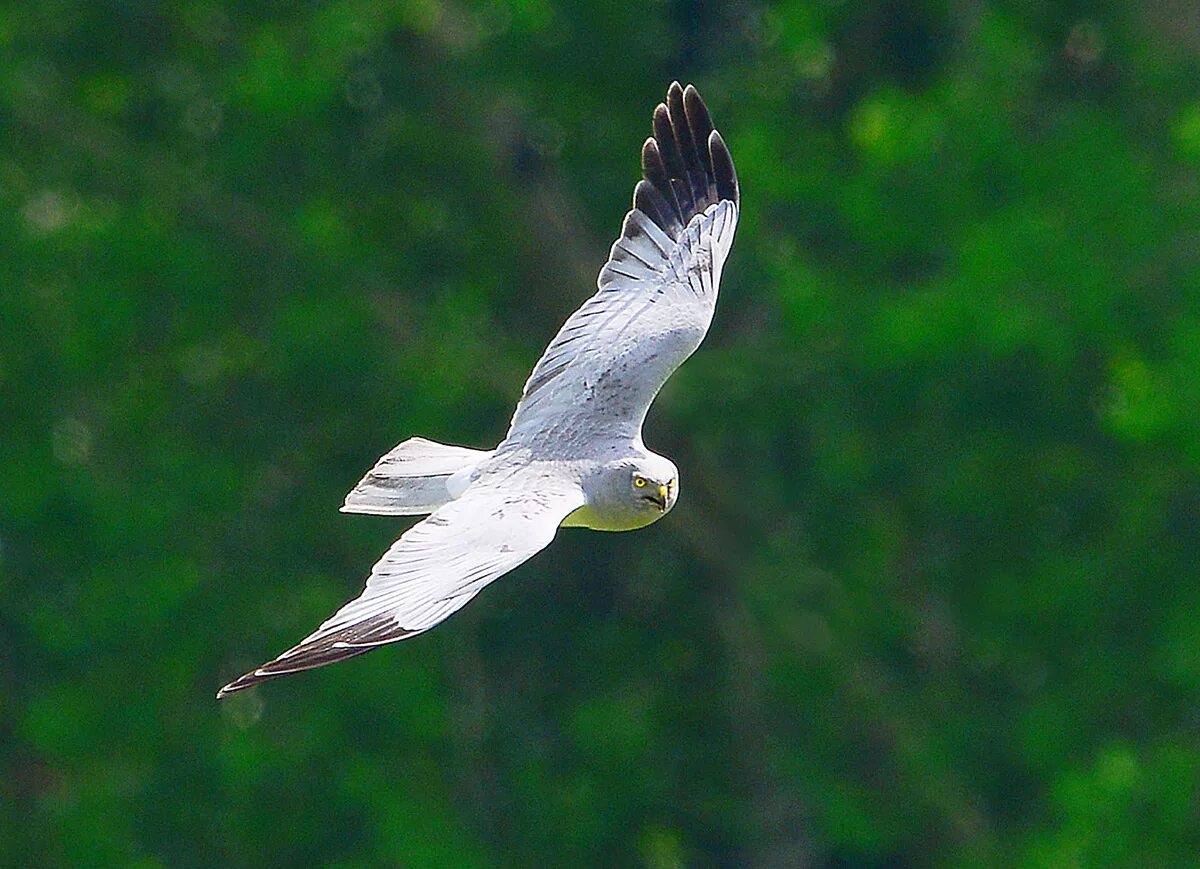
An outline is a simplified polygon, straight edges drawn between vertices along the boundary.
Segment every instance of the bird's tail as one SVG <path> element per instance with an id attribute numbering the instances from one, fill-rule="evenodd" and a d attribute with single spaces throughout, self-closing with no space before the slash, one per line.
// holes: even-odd
<path id="1" fill-rule="evenodd" d="M 488 456 L 490 452 L 437 443 L 420 437 L 413 437 L 401 443 L 382 457 L 346 497 L 341 512 L 383 515 L 417 515 L 429 513 L 461 494 L 450 478 L 464 471 L 458 480 L 463 480 L 480 460 Z"/>

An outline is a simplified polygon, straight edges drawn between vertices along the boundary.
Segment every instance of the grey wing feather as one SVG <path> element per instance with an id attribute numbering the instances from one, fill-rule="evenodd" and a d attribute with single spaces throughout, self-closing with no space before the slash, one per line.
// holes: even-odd
<path id="1" fill-rule="evenodd" d="M 635 186 L 633 206 L 598 278 L 598 292 L 567 320 L 528 378 L 505 443 L 564 456 L 571 433 L 587 430 L 589 440 L 637 437 L 649 406 L 667 378 L 699 346 L 711 322 L 724 263 L 732 246 L 740 202 L 738 181 L 729 152 L 695 89 L 673 84 L 654 114 L 653 135 L 642 147 L 643 180 Z"/>
<path id="2" fill-rule="evenodd" d="M 521 564 L 550 543 L 563 519 L 585 501 L 581 489 L 556 477 L 553 473 L 533 469 L 505 476 L 502 485 L 481 481 L 403 534 L 374 567 L 362 594 L 342 607 L 307 638 L 275 659 L 222 688 L 218 697 L 276 677 L 333 663 L 426 631 L 465 605 L 486 585 Z"/>
<path id="3" fill-rule="evenodd" d="M 341 512 L 381 515 L 409 515 L 429 513 L 453 498 L 456 493 L 450 490 L 452 478 L 470 470 L 489 456 L 490 452 L 438 443 L 414 436 L 402 442 L 382 457 L 346 497 Z"/>

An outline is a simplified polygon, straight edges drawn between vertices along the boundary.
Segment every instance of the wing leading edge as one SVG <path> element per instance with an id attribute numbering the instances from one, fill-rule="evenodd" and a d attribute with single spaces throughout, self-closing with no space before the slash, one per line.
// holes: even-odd
<path id="1" fill-rule="evenodd" d="M 653 116 L 653 135 L 643 144 L 641 157 L 643 179 L 634 187 L 633 204 L 598 278 L 598 292 L 567 320 L 531 373 L 512 419 L 507 442 L 534 449 L 562 449 L 564 433 L 586 430 L 590 439 L 637 437 L 650 404 L 667 378 L 700 344 L 711 321 L 723 266 L 731 248 L 739 211 L 740 189 L 730 153 L 695 88 L 673 83 Z"/>

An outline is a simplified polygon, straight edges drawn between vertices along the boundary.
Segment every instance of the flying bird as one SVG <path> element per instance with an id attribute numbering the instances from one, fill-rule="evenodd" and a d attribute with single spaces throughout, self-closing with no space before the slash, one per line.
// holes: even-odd
<path id="1" fill-rule="evenodd" d="M 653 133 L 641 150 L 642 180 L 635 185 L 632 207 L 598 277 L 598 291 L 567 319 L 528 377 L 505 439 L 493 450 L 481 451 L 412 437 L 388 452 L 346 497 L 342 512 L 382 515 L 429 515 L 400 536 L 373 568 L 362 593 L 340 609 L 302 642 L 218 691 L 218 698 L 273 678 L 330 664 L 427 631 L 464 606 L 485 587 L 550 544 L 559 526 L 621 531 L 642 528 L 667 514 L 679 496 L 679 472 L 672 461 L 645 448 L 641 430 L 649 407 L 668 377 L 698 348 L 711 323 L 723 267 L 732 245 L 740 207 L 739 186 L 730 154 L 695 87 L 675 83 L 653 113 Z"/>

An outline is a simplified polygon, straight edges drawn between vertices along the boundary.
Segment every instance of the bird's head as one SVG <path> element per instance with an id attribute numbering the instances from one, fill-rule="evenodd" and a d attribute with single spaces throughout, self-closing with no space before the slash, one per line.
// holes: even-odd
<path id="1" fill-rule="evenodd" d="M 623 531 L 645 527 L 659 519 L 673 507 L 679 495 L 679 476 L 675 465 L 669 460 L 653 454 L 643 454 L 606 463 L 585 476 L 581 481 L 588 503 L 563 524 L 580 525 L 598 530 Z"/>
<path id="2" fill-rule="evenodd" d="M 628 488 L 637 510 L 654 514 L 656 519 L 669 511 L 675 504 L 679 492 L 678 471 L 673 462 L 661 456 L 650 455 L 633 462 L 628 469 Z"/>

